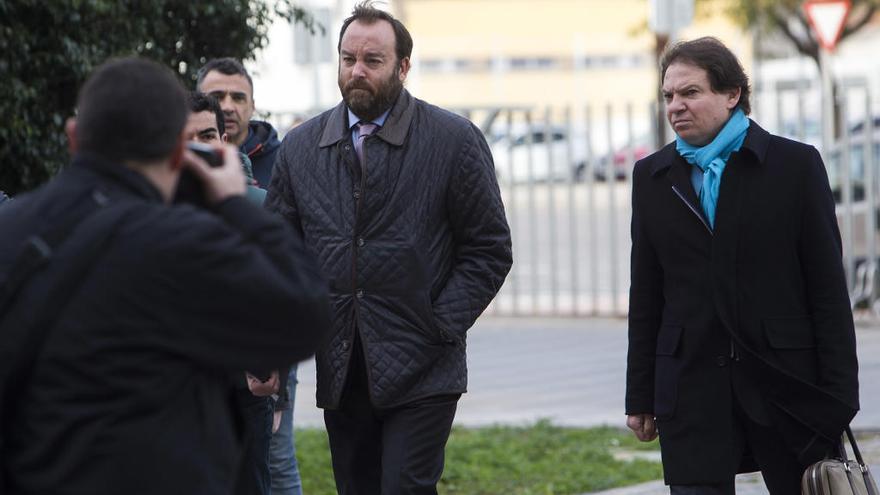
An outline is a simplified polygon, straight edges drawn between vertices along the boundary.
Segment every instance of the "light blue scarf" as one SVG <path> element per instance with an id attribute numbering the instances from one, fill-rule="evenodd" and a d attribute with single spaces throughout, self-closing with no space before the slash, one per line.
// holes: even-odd
<path id="1" fill-rule="evenodd" d="M 741 109 L 737 109 L 731 116 L 723 128 L 713 140 L 705 146 L 699 147 L 688 144 L 680 137 L 676 135 L 676 148 L 679 153 L 688 163 L 698 166 L 703 172 L 703 181 L 700 193 L 700 203 L 711 227 L 714 229 L 715 216 L 722 174 L 731 153 L 739 150 L 743 143 L 749 126 L 749 121 Z"/>

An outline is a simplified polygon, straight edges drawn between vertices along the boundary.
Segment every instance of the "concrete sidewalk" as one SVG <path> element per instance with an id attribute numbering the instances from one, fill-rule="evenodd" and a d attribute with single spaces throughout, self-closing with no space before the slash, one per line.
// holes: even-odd
<path id="1" fill-rule="evenodd" d="M 481 318 L 468 334 L 469 392 L 462 397 L 456 419 L 456 425 L 478 426 L 496 423 L 527 424 L 545 418 L 558 425 L 585 426 L 610 425 L 623 427 L 625 420 L 623 408 L 624 399 L 627 339 L 625 319 Z M 862 410 L 853 423 L 854 429 L 880 429 L 880 328 L 858 327 Z M 315 379 L 314 362 L 308 361 L 300 365 L 294 424 L 300 427 L 323 427 L 323 414 L 315 406 Z"/>
<path id="2" fill-rule="evenodd" d="M 660 480 L 632 486 L 614 489 L 583 495 L 669 495 L 669 488 Z M 770 495 L 758 473 L 749 473 L 751 474 L 739 475 L 736 482 L 736 495 Z"/>
<path id="3" fill-rule="evenodd" d="M 626 321 L 621 319 L 507 318 L 480 318 L 468 335 L 469 392 L 462 397 L 456 417 L 456 425 L 479 426 L 497 423 L 510 424 L 529 424 L 545 418 L 558 425 L 590 427 L 600 425 L 625 426 L 624 397 L 627 340 Z M 858 326 L 857 330 L 860 365 L 861 403 L 862 409 L 853 422 L 853 429 L 880 431 L 880 328 Z M 322 412 L 315 407 L 315 378 L 313 361 L 300 364 L 294 424 L 299 427 L 323 427 Z M 605 493 L 633 495 L 668 493 L 661 482 Z M 741 495 L 765 493 L 762 482 L 743 476 Z M 872 459 L 873 464 L 880 461 L 880 445 L 877 459 Z"/>

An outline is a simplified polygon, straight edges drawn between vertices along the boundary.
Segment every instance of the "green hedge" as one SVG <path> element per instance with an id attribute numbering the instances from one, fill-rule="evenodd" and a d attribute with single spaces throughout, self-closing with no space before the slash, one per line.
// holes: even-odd
<path id="1" fill-rule="evenodd" d="M 302 23 L 310 28 L 316 27 L 310 15 L 291 0 L 81 0 L 0 0 L 0 116 L 0 190 L 13 194 L 33 188 L 44 182 L 68 161 L 67 142 L 63 129 L 65 120 L 73 115 L 78 89 L 92 70 L 110 57 L 137 55 L 155 60 L 173 69 L 191 90 L 196 72 L 208 59 L 223 56 L 252 60 L 256 51 L 266 46 L 268 29 L 275 16 Z"/>

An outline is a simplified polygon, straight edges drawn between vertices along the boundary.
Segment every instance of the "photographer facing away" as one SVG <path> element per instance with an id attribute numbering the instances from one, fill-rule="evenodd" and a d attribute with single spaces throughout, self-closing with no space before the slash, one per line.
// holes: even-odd
<path id="1" fill-rule="evenodd" d="M 163 493 L 232 494 L 241 468 L 242 431 L 240 414 L 228 376 L 246 369 L 280 369 L 312 354 L 330 324 L 326 285 L 295 231 L 245 198 L 245 180 L 235 147 L 222 146 L 223 163 L 213 168 L 185 148 L 183 133 L 188 114 L 185 92 L 170 70 L 143 59 L 129 58 L 109 61 L 94 71 L 79 93 L 77 117 L 66 124 L 73 162 L 48 184 L 0 208 L 5 240 L 0 246 L 0 294 L 15 296 L 0 300 L 0 332 L 5 336 L 0 355 L 3 493 L 108 494 L 148 494 Z M 201 184 L 208 207 L 170 204 L 183 169 L 191 171 Z M 36 257 L 40 262 L 32 272 L 20 271 Z"/>

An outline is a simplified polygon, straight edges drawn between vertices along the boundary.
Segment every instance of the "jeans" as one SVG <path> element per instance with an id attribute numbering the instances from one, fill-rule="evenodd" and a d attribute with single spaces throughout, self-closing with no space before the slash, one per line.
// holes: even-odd
<path id="1" fill-rule="evenodd" d="M 272 410 L 271 399 L 264 397 L 254 397 L 249 390 L 245 389 L 238 392 L 243 409 L 243 414 L 247 430 L 242 472 L 238 483 L 237 494 L 244 495 L 268 495 L 270 487 L 270 472 L 268 468 L 268 457 L 272 423 Z"/>
<path id="2" fill-rule="evenodd" d="M 293 410 L 297 380 L 296 375 L 298 366 L 292 365 L 287 386 L 290 404 L 290 408 L 283 412 L 279 429 L 272 435 L 269 454 L 269 466 L 271 474 L 271 495 L 302 495 L 301 481 L 295 455 L 295 442 L 293 428 Z"/>

